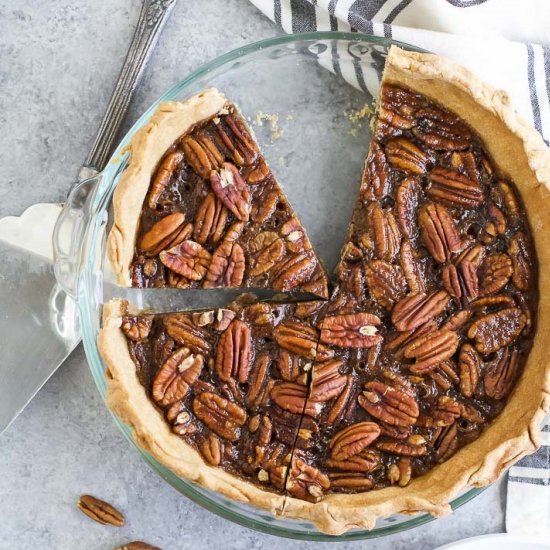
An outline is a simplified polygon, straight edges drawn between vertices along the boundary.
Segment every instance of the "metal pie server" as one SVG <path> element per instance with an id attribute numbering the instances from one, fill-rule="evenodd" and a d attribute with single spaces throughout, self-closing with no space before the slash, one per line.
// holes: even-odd
<path id="1" fill-rule="evenodd" d="M 19 217 L 9 217 L 0 220 L 0 355 L 0 434 L 11 423 L 81 340 L 76 303 L 57 282 L 68 281 L 71 274 L 64 270 L 63 250 L 57 250 L 59 262 L 54 271 L 54 253 L 52 242 L 54 228 L 63 206 L 59 204 L 38 204 L 29 208 Z M 79 172 L 75 186 L 81 186 L 85 180 L 98 174 L 105 166 L 113 149 L 122 122 L 149 55 L 176 0 L 144 0 L 132 42 L 91 151 Z M 71 235 L 57 235 L 58 242 L 67 242 L 70 250 Z"/>

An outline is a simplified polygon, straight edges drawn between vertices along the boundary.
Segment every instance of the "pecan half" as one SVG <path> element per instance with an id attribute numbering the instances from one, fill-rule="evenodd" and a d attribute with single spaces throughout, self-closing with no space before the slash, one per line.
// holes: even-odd
<path id="1" fill-rule="evenodd" d="M 440 151 L 443 150 L 463 150 L 469 147 L 471 140 L 471 133 L 467 126 L 457 117 L 450 113 L 431 107 L 426 107 L 417 111 L 415 125 L 412 130 L 414 135 L 421 141 L 433 149 Z"/>
<path id="2" fill-rule="evenodd" d="M 367 217 L 374 246 L 375 255 L 379 259 L 391 262 L 398 253 L 402 237 L 396 222 L 395 218 L 390 210 L 384 210 L 376 203 L 371 203 L 367 210 Z"/>
<path id="3" fill-rule="evenodd" d="M 386 145 L 385 150 L 386 157 L 388 161 L 394 168 L 417 175 L 421 175 L 425 173 L 429 163 L 433 162 L 433 157 L 427 152 L 419 148 L 406 138 L 397 138 L 389 141 Z"/>
<path id="4" fill-rule="evenodd" d="M 255 185 L 266 180 L 271 173 L 271 172 L 264 158 L 260 158 L 257 164 L 246 176 L 246 180 L 249 185 Z"/>
<path id="5" fill-rule="evenodd" d="M 482 354 L 490 354 L 512 343 L 520 334 L 524 328 L 526 323 L 526 319 L 520 308 L 512 307 L 488 314 L 475 321 L 470 327 L 467 334 L 469 339 L 474 339 L 476 342 L 475 348 Z"/>
<path id="6" fill-rule="evenodd" d="M 209 332 L 196 326 L 190 317 L 185 314 L 171 314 L 164 317 L 164 322 L 168 335 L 172 337 L 177 343 L 201 354 L 206 355 L 210 353 L 212 349 L 211 336 Z"/>
<path id="7" fill-rule="evenodd" d="M 462 245 L 460 237 L 455 223 L 448 211 L 443 205 L 436 203 L 430 203 L 420 208 L 419 219 L 422 239 L 428 251 L 437 262 L 444 263 L 450 260 L 452 254 L 459 251 Z"/>
<path id="8" fill-rule="evenodd" d="M 110 504 L 104 501 L 90 495 L 82 495 L 77 502 L 77 507 L 86 515 L 97 522 L 104 525 L 108 524 L 113 526 L 122 527 L 125 523 L 125 519 L 122 513 L 120 512 Z"/>
<path id="9" fill-rule="evenodd" d="M 468 310 L 461 310 L 451 316 L 441 327 L 441 329 L 451 331 L 457 331 L 461 329 L 469 320 L 472 314 L 472 312 Z"/>
<path id="10" fill-rule="evenodd" d="M 250 369 L 252 365 L 252 344 L 251 331 L 247 324 L 235 318 L 223 333 L 219 339 L 215 364 L 217 373 L 221 380 L 228 382 L 233 378 L 237 379 L 241 383 L 247 382 Z"/>
<path id="11" fill-rule="evenodd" d="M 484 199 L 484 195 L 482 187 L 477 181 L 473 180 L 457 171 L 448 169 L 443 167 L 436 167 L 429 173 L 428 178 L 430 185 L 426 191 L 429 196 L 434 199 L 455 207 L 461 207 L 470 209 L 475 208 L 483 203 Z"/>
<path id="12" fill-rule="evenodd" d="M 517 223 L 521 216 L 521 212 L 519 202 L 510 184 L 504 181 L 500 181 L 498 184 L 498 188 L 502 197 L 505 207 L 512 221 Z"/>
<path id="13" fill-rule="evenodd" d="M 409 241 L 404 241 L 401 246 L 400 255 L 400 262 L 406 280 L 410 290 L 414 293 L 425 292 L 426 288 L 425 278 L 423 276 L 420 264 L 415 258 L 411 245 Z"/>
<path id="14" fill-rule="evenodd" d="M 326 460 L 327 466 L 332 469 L 350 472 L 370 472 L 380 465 L 380 455 L 375 451 L 370 451 L 367 453 L 360 453 L 343 460 L 338 460 L 330 458 Z"/>
<path id="15" fill-rule="evenodd" d="M 312 401 L 319 402 L 325 402 L 339 395 L 343 390 L 347 382 L 347 377 L 338 372 L 343 363 L 341 360 L 336 359 L 317 364 L 314 368 L 312 375 L 312 379 L 309 396 Z"/>
<path id="16" fill-rule="evenodd" d="M 400 267 L 381 260 L 372 260 L 367 265 L 365 269 L 365 279 L 371 295 L 380 305 L 386 309 L 391 310 L 396 301 L 400 300 L 406 292 L 407 282 Z"/>
<path id="17" fill-rule="evenodd" d="M 432 409 L 428 415 L 421 416 L 418 420 L 417 425 L 429 428 L 448 426 L 452 424 L 461 416 L 462 408 L 460 404 L 455 400 L 448 396 L 443 395 L 439 397 L 436 406 Z"/>
<path id="18" fill-rule="evenodd" d="M 513 272 L 512 261 L 508 255 L 500 253 L 487 256 L 480 267 L 480 278 L 482 282 L 482 290 L 483 294 L 493 294 L 498 292 L 506 286 Z"/>
<path id="19" fill-rule="evenodd" d="M 376 423 L 370 422 L 360 422 L 351 425 L 336 433 L 330 441 L 331 455 L 332 459 L 338 461 L 344 461 L 358 454 L 376 440 L 380 434 L 380 428 Z"/>
<path id="20" fill-rule="evenodd" d="M 227 129 L 231 135 L 231 139 L 226 133 L 224 142 L 231 151 L 235 161 L 238 164 L 252 165 L 258 157 L 258 150 L 244 122 L 240 117 L 233 113 L 225 116 L 224 121 Z M 218 125 L 218 131 L 222 130 L 221 125 Z"/>
<path id="21" fill-rule="evenodd" d="M 305 233 L 305 232 L 299 221 L 296 217 L 292 217 L 281 226 L 280 232 L 284 240 L 287 249 L 296 253 L 303 251 L 311 250 L 311 244 Z"/>
<path id="22" fill-rule="evenodd" d="M 518 232 L 512 236 L 509 243 L 508 252 L 512 260 L 513 268 L 512 280 L 515 286 L 520 290 L 527 291 L 531 287 L 532 267 L 530 263 L 529 245 L 525 234 L 521 232 Z"/>
<path id="23" fill-rule="evenodd" d="M 269 377 L 269 367 L 271 363 L 271 359 L 268 353 L 265 352 L 258 355 L 255 361 L 249 377 L 249 384 L 247 394 L 247 400 L 251 406 L 255 406 L 263 400 L 263 392 L 266 386 L 267 381 Z"/>
<path id="24" fill-rule="evenodd" d="M 401 487 L 404 487 L 408 485 L 411 479 L 412 475 L 412 468 L 411 463 L 409 458 L 400 458 L 396 463 L 392 463 L 388 469 L 388 479 L 391 484 L 397 484 Z"/>
<path id="25" fill-rule="evenodd" d="M 260 275 L 271 269 L 278 261 L 282 259 L 286 252 L 284 240 L 275 233 L 271 231 L 265 231 L 260 233 L 253 239 L 249 242 L 250 264 L 250 276 L 256 276 Z"/>
<path id="26" fill-rule="evenodd" d="M 517 350 L 510 351 L 507 347 L 499 351 L 497 358 L 491 363 L 484 377 L 484 385 L 485 391 L 488 396 L 498 400 L 505 398 L 510 392 L 518 374 L 520 354 Z"/>
<path id="27" fill-rule="evenodd" d="M 123 316 L 121 324 L 121 328 L 128 339 L 138 342 L 145 340 L 149 335 L 150 330 L 152 326 L 153 318 L 152 316 L 144 315 L 138 316 Z"/>
<path id="28" fill-rule="evenodd" d="M 276 268 L 273 281 L 273 288 L 287 292 L 309 281 L 313 274 L 317 265 L 315 258 L 311 252 L 304 252 L 295 255 L 291 255 L 279 262 Z"/>
<path id="29" fill-rule="evenodd" d="M 381 90 L 379 113 L 379 119 L 397 128 L 405 130 L 413 127 L 415 120 L 415 113 L 422 107 L 423 99 L 420 95 L 408 90 L 391 85 L 384 85 Z"/>
<path id="30" fill-rule="evenodd" d="M 191 226 L 184 226 L 185 214 L 179 212 L 175 212 L 164 217 L 154 224 L 149 231 L 146 232 L 141 239 L 140 248 L 147 256 L 155 256 L 161 251 L 165 249 L 174 247 L 190 236 L 190 230 Z"/>
<path id="31" fill-rule="evenodd" d="M 276 341 L 280 347 L 298 355 L 310 359 L 315 359 L 316 357 L 320 360 L 330 359 L 334 354 L 334 352 L 322 344 L 317 345 L 319 334 L 316 329 L 305 323 L 290 321 L 279 324 L 275 329 L 273 333 Z"/>
<path id="32" fill-rule="evenodd" d="M 340 394 L 331 407 L 327 415 L 326 420 L 327 425 L 331 425 L 337 422 L 343 415 L 350 400 L 352 393 L 354 384 L 353 383 L 353 377 L 348 375 L 346 378 L 346 383 Z"/>
<path id="33" fill-rule="evenodd" d="M 442 428 L 436 438 L 433 446 L 436 453 L 437 461 L 438 463 L 442 463 L 452 456 L 458 448 L 457 427 L 457 423 L 455 422 L 450 426 Z"/>
<path id="34" fill-rule="evenodd" d="M 448 293 L 444 290 L 432 292 L 429 296 L 424 293 L 411 294 L 401 299 L 394 307 L 392 313 L 392 321 L 397 330 L 402 331 L 412 330 L 434 319 L 444 311 L 449 304 L 450 300 Z"/>
<path id="35" fill-rule="evenodd" d="M 196 281 L 203 279 L 207 272 L 211 259 L 210 253 L 199 244 L 190 240 L 186 240 L 175 247 L 171 249 L 160 252 L 159 257 L 162 263 L 172 271 L 189 279 Z"/>
<path id="36" fill-rule="evenodd" d="M 193 401 L 193 410 L 196 416 L 209 428 L 215 433 L 221 437 L 230 441 L 236 441 L 240 436 L 240 427 L 245 425 L 247 418 L 246 411 L 238 405 L 220 396 L 210 392 L 205 392 L 196 396 Z"/>
<path id="37" fill-rule="evenodd" d="M 392 426 L 402 426 L 406 427 L 415 424 L 419 414 L 418 404 L 413 396 L 400 390 L 391 387 L 379 381 L 372 381 L 365 384 L 365 390 L 358 398 L 359 404 L 372 416 Z"/>
<path id="38" fill-rule="evenodd" d="M 205 135 L 200 136 L 197 135 L 193 136 L 185 136 L 181 142 L 182 147 L 186 160 L 192 168 L 201 178 L 206 179 L 209 177 L 211 171 L 217 168 L 223 161 L 223 157 L 209 137 Z"/>
<path id="39" fill-rule="evenodd" d="M 481 358 L 474 348 L 469 344 L 464 344 L 461 348 L 459 355 L 458 363 L 460 372 L 460 389 L 462 394 L 467 397 L 473 397 L 479 379 L 481 364 Z"/>
<path id="40" fill-rule="evenodd" d="M 436 330 L 425 335 L 418 337 L 405 348 L 404 352 L 404 356 L 409 359 L 415 359 L 415 364 L 410 367 L 411 372 L 417 374 L 421 374 L 430 370 L 451 357 L 455 353 L 458 346 L 458 336 L 455 332 L 444 330 Z"/>
<path id="41" fill-rule="evenodd" d="M 184 401 L 175 401 L 166 411 L 165 415 L 168 422 L 171 426 L 172 431 L 178 435 L 187 435 L 196 432 L 197 426 L 188 410 L 183 402 Z"/>
<path id="42" fill-rule="evenodd" d="M 204 199 L 198 208 L 195 217 L 193 236 L 194 240 L 203 246 L 209 239 L 215 244 L 221 239 L 227 223 L 228 215 L 228 210 L 213 192 L 209 192 Z"/>
<path id="43" fill-rule="evenodd" d="M 307 399 L 307 388 L 299 384 L 291 382 L 282 382 L 274 386 L 271 391 L 271 397 L 276 404 L 283 409 L 295 414 L 305 414 L 309 416 L 316 417 L 321 411 L 324 404 Z"/>
<path id="44" fill-rule="evenodd" d="M 168 185 L 173 174 L 180 164 L 184 156 L 181 151 L 174 151 L 165 156 L 157 170 L 156 174 L 147 197 L 147 205 L 152 209 L 156 209 L 158 201 L 162 193 Z"/>
<path id="45" fill-rule="evenodd" d="M 291 467 L 287 481 L 286 488 L 292 496 L 313 502 L 318 502 L 323 496 L 324 492 L 330 488 L 330 481 L 326 475 L 316 468 L 308 464 L 300 458 L 294 458 Z"/>
<path id="46" fill-rule="evenodd" d="M 381 323 L 380 319 L 375 315 L 363 312 L 349 314 L 329 316 L 324 318 L 320 325 L 321 331 L 320 341 L 324 343 L 342 347 L 368 348 L 372 346 L 381 340 L 381 336 L 377 334 L 378 330 L 376 327 Z"/>
<path id="47" fill-rule="evenodd" d="M 219 466 L 221 462 L 222 458 L 222 454 L 223 448 L 222 444 L 219 438 L 215 434 L 211 434 L 203 440 L 199 447 L 201 453 L 206 461 L 210 464 L 214 466 Z"/>
<path id="48" fill-rule="evenodd" d="M 482 256 L 481 247 L 476 245 L 461 255 L 454 265 L 450 264 L 445 266 L 441 273 L 443 285 L 449 294 L 457 299 L 464 298 L 470 301 L 476 299 L 479 293 L 479 289 L 478 266 Z"/>
<path id="49" fill-rule="evenodd" d="M 225 162 L 219 172 L 213 170 L 210 174 L 210 184 L 214 192 L 224 205 L 234 214 L 237 219 L 245 222 L 248 221 L 250 213 L 250 192 L 248 186 L 242 177 L 238 169 L 232 164 Z"/>
<path id="50" fill-rule="evenodd" d="M 417 178 L 412 177 L 408 177 L 403 179 L 397 188 L 395 199 L 396 200 L 395 207 L 398 223 L 404 235 L 408 238 L 413 236 L 419 197 L 422 190 Z"/>
<path id="51" fill-rule="evenodd" d="M 359 470 L 343 473 L 329 473 L 328 477 L 331 484 L 331 488 L 334 492 L 350 490 L 361 492 L 365 492 L 369 491 L 375 487 L 375 483 L 374 480 L 364 475 L 364 470 Z M 359 457 L 353 457 L 350 461 L 354 460 Z M 327 464 L 330 462 L 335 462 L 328 459 Z"/>
<path id="52" fill-rule="evenodd" d="M 168 358 L 155 375 L 152 385 L 152 395 L 154 400 L 163 406 L 169 405 L 183 398 L 188 392 L 190 387 L 199 377 L 203 367 L 204 361 L 204 357 L 199 354 L 193 354 L 190 349 L 184 347 L 179 349 Z"/>
<path id="53" fill-rule="evenodd" d="M 281 378 L 286 381 L 295 381 L 300 374 L 299 358 L 294 355 L 290 353 L 285 349 L 281 349 L 279 353 L 277 364 Z"/>
<path id="54" fill-rule="evenodd" d="M 376 140 L 371 143 L 371 148 L 366 161 L 366 166 L 361 187 L 361 193 L 363 197 L 369 200 L 380 199 L 388 192 L 389 183 L 388 174 L 389 167 L 383 149 Z"/>
<path id="55" fill-rule="evenodd" d="M 377 449 L 393 454 L 397 455 L 414 457 L 426 455 L 428 452 L 425 439 L 419 435 L 411 435 L 407 441 L 399 441 L 379 440 L 375 445 Z"/>
<path id="56" fill-rule="evenodd" d="M 203 288 L 230 287 L 236 287 L 240 286 L 243 280 L 245 271 L 245 256 L 242 247 L 237 243 L 227 240 L 219 245 L 212 256 L 210 265 L 203 284 Z"/>

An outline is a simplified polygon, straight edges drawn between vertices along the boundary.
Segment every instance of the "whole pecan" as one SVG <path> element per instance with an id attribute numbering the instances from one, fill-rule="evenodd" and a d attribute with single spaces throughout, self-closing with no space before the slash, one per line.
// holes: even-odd
<path id="1" fill-rule="evenodd" d="M 211 259 L 210 253 L 198 243 L 190 240 L 186 240 L 173 248 L 160 252 L 159 257 L 162 263 L 172 271 L 189 279 L 196 281 L 203 279 L 207 272 Z"/>
<path id="2" fill-rule="evenodd" d="M 249 254 L 250 272 L 250 276 L 258 276 L 270 270 L 278 261 L 282 259 L 286 251 L 284 241 L 275 232 L 269 231 L 265 231 L 258 234 L 255 238 L 250 241 L 248 250 Z"/>
<path id="3" fill-rule="evenodd" d="M 184 225 L 185 219 L 185 213 L 175 212 L 164 217 L 155 223 L 142 237 L 139 246 L 146 256 L 155 256 L 162 250 L 176 246 L 186 239 L 190 236 L 192 226 L 188 224 L 187 226 Z"/>
<path id="4" fill-rule="evenodd" d="M 381 199 L 388 191 L 389 183 L 388 174 L 389 168 L 384 151 L 377 141 L 371 142 L 371 148 L 366 161 L 366 166 L 361 187 L 361 193 L 363 197 L 369 200 Z"/>
<path id="5" fill-rule="evenodd" d="M 149 208 L 156 209 L 159 198 L 168 185 L 172 175 L 176 170 L 180 164 L 184 156 L 181 151 L 173 151 L 165 156 L 162 160 L 156 174 L 147 197 L 147 204 Z"/>
<path id="6" fill-rule="evenodd" d="M 78 508 L 85 514 L 96 522 L 106 525 L 107 524 L 119 527 L 123 526 L 125 523 L 125 519 L 122 513 L 108 503 L 90 495 L 82 495 L 79 499 L 77 503 Z"/>
<path id="7" fill-rule="evenodd" d="M 201 135 L 185 136 L 181 142 L 182 148 L 185 155 L 185 159 L 199 176 L 205 179 L 209 177 L 211 171 L 220 166 L 223 161 L 223 156 L 209 137 L 205 134 Z"/>
<path id="8" fill-rule="evenodd" d="M 262 400 L 267 381 L 269 377 L 269 369 L 271 362 L 271 358 L 267 352 L 260 353 L 255 361 L 249 377 L 249 384 L 247 394 L 247 402 L 253 407 L 257 405 Z"/>
<path id="9" fill-rule="evenodd" d="M 381 323 L 380 319 L 375 315 L 364 312 L 359 312 L 350 314 L 327 316 L 323 319 L 320 326 L 321 330 L 320 341 L 324 343 L 342 347 L 367 348 L 372 346 L 381 340 L 381 336 L 377 334 L 378 330 L 376 327 Z"/>
<path id="10" fill-rule="evenodd" d="M 488 396 L 498 400 L 505 398 L 510 392 L 518 374 L 520 354 L 517 350 L 509 351 L 511 350 L 507 347 L 498 351 L 498 356 L 490 365 L 484 377 L 484 384 L 485 392 Z"/>
<path id="11" fill-rule="evenodd" d="M 379 259 L 391 262 L 398 253 L 402 237 L 393 213 L 389 210 L 384 210 L 376 203 L 371 203 L 367 209 L 367 218 L 374 245 L 375 256 Z"/>
<path id="12" fill-rule="evenodd" d="M 307 388 L 299 384 L 291 382 L 284 382 L 274 385 L 271 391 L 271 397 L 276 404 L 283 409 L 295 414 L 305 414 L 309 416 L 315 417 L 321 412 L 323 405 L 322 403 L 307 399 Z"/>
<path id="13" fill-rule="evenodd" d="M 413 396 L 402 391 L 375 380 L 365 384 L 365 390 L 358 398 L 359 404 L 370 414 L 374 417 L 392 426 L 409 426 L 415 424 L 419 414 L 418 404 Z"/>
<path id="14" fill-rule="evenodd" d="M 273 288 L 287 292 L 297 287 L 302 285 L 311 279 L 317 265 L 315 258 L 312 253 L 310 251 L 289 255 L 281 260 L 277 265 L 274 273 Z"/>
<path id="15" fill-rule="evenodd" d="M 196 396 L 193 401 L 193 410 L 196 416 L 209 428 L 215 433 L 221 437 L 230 441 L 236 441 L 240 436 L 240 427 L 245 425 L 247 418 L 246 411 L 238 405 L 216 394 L 209 392 L 204 392 Z"/>
<path id="16" fill-rule="evenodd" d="M 324 492 L 330 488 L 330 481 L 326 475 L 316 468 L 308 464 L 300 458 L 294 458 L 292 462 L 286 485 L 287 489 L 292 496 L 313 502 L 318 502 L 323 496 Z"/>
<path id="17" fill-rule="evenodd" d="M 145 340 L 149 335 L 152 326 L 153 316 L 148 315 L 132 316 L 125 315 L 122 319 L 121 328 L 128 339 L 138 342 Z"/>
<path id="18" fill-rule="evenodd" d="M 448 112 L 432 107 L 426 107 L 416 111 L 416 118 L 415 125 L 412 130 L 414 135 L 421 141 L 431 148 L 439 151 L 446 150 L 463 150 L 469 147 L 471 140 L 471 133 L 467 126 L 456 116 Z"/>
<path id="19" fill-rule="evenodd" d="M 381 260 L 372 260 L 367 265 L 365 269 L 365 279 L 371 295 L 380 305 L 386 309 L 391 310 L 392 306 L 406 293 L 407 282 L 400 267 Z"/>
<path id="20" fill-rule="evenodd" d="M 227 223 L 228 217 L 228 210 L 214 192 L 209 192 L 204 199 L 198 208 L 195 217 L 193 233 L 194 240 L 203 246 L 209 239 L 215 244 L 221 239 Z"/>
<path id="21" fill-rule="evenodd" d="M 515 286 L 520 290 L 527 291 L 531 287 L 532 269 L 530 259 L 530 254 L 528 242 L 526 235 L 520 231 L 513 235 L 510 239 L 508 250 L 513 266 L 512 280 Z"/>
<path id="22" fill-rule="evenodd" d="M 212 255 L 211 262 L 203 284 L 203 288 L 228 287 L 236 287 L 240 286 L 243 280 L 245 271 L 245 255 L 242 248 L 239 244 L 226 239 L 218 247 Z"/>
<path id="23" fill-rule="evenodd" d="M 421 175 L 425 173 L 429 163 L 433 162 L 433 158 L 430 153 L 421 149 L 415 145 L 409 140 L 405 138 L 397 138 L 392 140 L 388 141 L 385 148 L 385 152 L 387 160 L 394 168 L 417 175 Z"/>
<path id="24" fill-rule="evenodd" d="M 473 180 L 457 171 L 438 166 L 431 170 L 428 176 L 430 184 L 426 191 L 429 196 L 434 199 L 454 207 L 461 207 L 471 209 L 475 208 L 483 203 L 484 199 L 484 195 L 482 187 L 477 181 Z"/>
<path id="25" fill-rule="evenodd" d="M 424 293 L 411 294 L 401 299 L 394 307 L 392 313 L 392 321 L 397 330 L 402 331 L 412 330 L 434 319 L 446 309 L 450 302 L 449 294 L 444 290 L 435 291 L 428 295 Z"/>
<path id="26" fill-rule="evenodd" d="M 413 237 L 416 220 L 416 214 L 418 205 L 419 197 L 422 191 L 422 187 L 419 183 L 418 178 L 408 177 L 402 180 L 396 190 L 395 203 L 395 208 L 397 221 L 404 235 L 408 238 Z"/>
<path id="27" fill-rule="evenodd" d="M 228 382 L 233 378 L 237 379 L 241 383 L 247 382 L 252 360 L 252 342 L 251 331 L 247 324 L 238 319 L 234 319 L 220 337 L 218 344 L 215 367 L 217 373 L 221 380 Z"/>
<path id="28" fill-rule="evenodd" d="M 480 278 L 482 282 L 482 290 L 483 294 L 493 294 L 499 291 L 506 286 L 513 272 L 512 261 L 508 255 L 501 253 L 488 255 L 480 266 Z"/>
<path id="29" fill-rule="evenodd" d="M 476 349 L 481 353 L 486 355 L 494 352 L 510 344 L 520 335 L 526 324 L 526 318 L 520 308 L 515 307 L 511 307 L 492 313 L 486 315 L 475 321 L 470 327 L 467 334 L 468 338 L 472 339 L 476 341 Z"/>
<path id="30" fill-rule="evenodd" d="M 207 462 L 213 466 L 217 466 L 221 463 L 223 447 L 221 441 L 215 434 L 211 434 L 203 440 L 199 447 L 201 453 Z"/>
<path id="31" fill-rule="evenodd" d="M 185 314 L 170 314 L 165 317 L 163 321 L 168 335 L 174 339 L 180 345 L 187 347 L 196 352 L 206 355 L 210 353 L 212 349 L 211 334 L 207 331 L 196 326 L 190 317 Z"/>
<path id="32" fill-rule="evenodd" d="M 331 454 L 331 459 L 339 461 L 343 461 L 358 454 L 376 440 L 380 434 L 380 427 L 375 423 L 366 421 L 353 424 L 336 433 L 332 438 L 330 442 Z"/>
<path id="33" fill-rule="evenodd" d="M 291 321 L 287 321 L 277 326 L 273 332 L 276 341 L 280 347 L 305 358 L 312 359 L 318 358 L 320 360 L 330 359 L 335 354 L 332 350 L 321 344 L 317 345 L 319 334 L 315 328 L 305 323 Z"/>
<path id="34" fill-rule="evenodd" d="M 455 352 L 458 346 L 458 335 L 454 332 L 440 329 L 421 336 L 412 341 L 404 350 L 404 356 L 408 359 L 415 359 L 415 363 L 410 368 L 411 372 L 417 374 L 421 374 L 430 370 L 444 361 L 450 358 Z"/>
<path id="35" fill-rule="evenodd" d="M 443 205 L 436 203 L 429 203 L 420 209 L 419 216 L 419 221 L 422 239 L 428 251 L 437 262 L 444 263 L 450 260 L 452 254 L 461 250 L 462 243 L 455 223 L 448 211 Z"/>
<path id="36" fill-rule="evenodd" d="M 191 385 L 199 378 L 204 362 L 204 357 L 199 354 L 193 354 L 189 348 L 184 347 L 179 349 L 170 356 L 157 372 L 153 380 L 152 387 L 152 398 L 162 406 L 167 406 L 183 398 L 188 392 Z"/>
<path id="37" fill-rule="evenodd" d="M 213 170 L 210 174 L 210 184 L 214 192 L 221 201 L 234 215 L 239 220 L 244 222 L 248 221 L 250 213 L 250 192 L 248 186 L 242 177 L 238 169 L 232 164 L 225 162 L 219 172 Z"/>
<path id="38" fill-rule="evenodd" d="M 336 359 L 316 364 L 312 373 L 312 379 L 309 396 L 311 400 L 318 402 L 325 402 L 339 395 L 343 390 L 347 382 L 347 376 L 341 374 L 339 370 L 344 362 L 340 360 Z"/>
<path id="39" fill-rule="evenodd" d="M 473 397 L 479 379 L 481 366 L 481 358 L 475 349 L 469 344 L 464 344 L 460 350 L 458 362 L 460 373 L 460 389 L 462 394 L 467 397 Z"/>

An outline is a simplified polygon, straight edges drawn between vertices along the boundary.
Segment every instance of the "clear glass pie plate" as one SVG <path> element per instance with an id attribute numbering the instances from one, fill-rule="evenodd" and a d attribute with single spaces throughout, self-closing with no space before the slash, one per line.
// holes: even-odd
<path id="1" fill-rule="evenodd" d="M 250 124 L 271 166 L 308 231 L 314 245 L 331 272 L 337 261 L 346 233 L 370 139 L 369 118 L 391 40 L 350 33 L 314 33 L 279 37 L 249 45 L 224 55 L 198 69 L 157 100 L 125 136 L 103 173 L 78 185 L 71 193 L 63 222 L 70 227 L 67 251 L 58 264 L 58 275 L 73 291 L 79 306 L 83 340 L 91 371 L 101 395 L 106 396 L 105 368 L 96 345 L 105 288 L 113 289 L 105 253 L 105 240 L 111 218 L 110 207 L 112 193 L 127 162 L 125 148 L 134 133 L 145 124 L 160 101 L 183 99 L 207 87 L 216 87 L 239 106 Z M 140 450 L 143 457 L 159 475 L 184 495 L 210 511 L 244 526 L 275 535 L 305 540 L 352 540 L 372 538 L 405 530 L 429 522 L 433 518 L 425 513 L 413 516 L 397 515 L 379 521 L 374 530 L 354 530 L 337 537 L 325 536 L 309 523 L 278 518 L 265 511 L 241 504 L 177 477 L 144 451 Z M 479 489 L 471 489 L 454 500 L 453 509 L 479 494 Z M 119 419 L 115 418 L 122 432 L 132 442 L 131 431 Z"/>

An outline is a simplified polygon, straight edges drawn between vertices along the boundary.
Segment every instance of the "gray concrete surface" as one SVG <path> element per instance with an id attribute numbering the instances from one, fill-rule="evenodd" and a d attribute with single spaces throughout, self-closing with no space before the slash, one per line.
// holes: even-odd
<path id="1" fill-rule="evenodd" d="M 183 549 L 324 548 L 329 544 L 298 543 L 261 534 L 224 521 L 184 498 L 153 473 L 117 430 L 93 383 L 83 352 L 79 347 L 0 439 L 0 549 L 107 550 L 132 539 L 144 539 L 166 550 Z M 139 10 L 139 0 L 0 0 L 0 216 L 20 213 L 32 203 L 62 200 L 91 142 L 126 51 Z M 180 0 L 151 60 L 126 122 L 131 123 L 159 94 L 195 68 L 222 53 L 249 42 L 277 34 L 279 30 L 246 0 Z M 338 549 L 430 549 L 465 537 L 503 531 L 504 487 L 501 482 L 450 516 L 413 530 L 374 541 L 340 544 Z M 127 526 L 118 529 L 97 525 L 76 511 L 75 500 L 86 491 L 118 505 L 127 514 Z"/>

